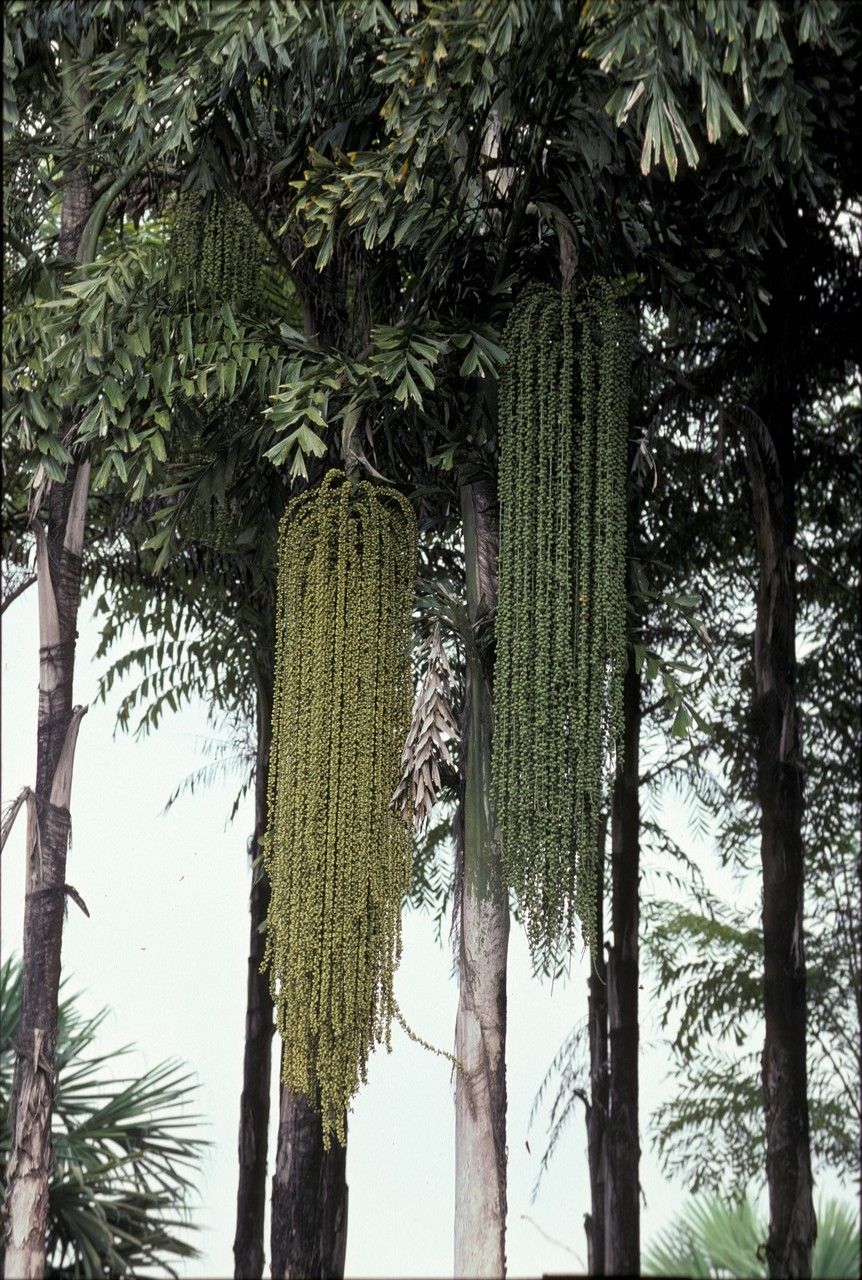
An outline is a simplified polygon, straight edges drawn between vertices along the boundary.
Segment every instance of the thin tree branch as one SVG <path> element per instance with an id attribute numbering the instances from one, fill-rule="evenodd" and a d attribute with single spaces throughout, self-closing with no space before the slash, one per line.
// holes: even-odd
<path id="1" fill-rule="evenodd" d="M 0 607 L 0 615 L 2 615 L 10 605 L 37 581 L 37 575 L 34 573 L 25 579 L 13 590 L 9 594 L 3 601 Z"/>

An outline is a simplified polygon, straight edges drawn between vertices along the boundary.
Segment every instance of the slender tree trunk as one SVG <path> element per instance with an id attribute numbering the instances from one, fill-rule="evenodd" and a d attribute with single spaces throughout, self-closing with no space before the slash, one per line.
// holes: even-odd
<path id="1" fill-rule="evenodd" d="M 69 808 L 75 749 L 80 722 L 86 708 L 72 706 L 73 679 L 90 464 L 85 460 L 69 467 L 65 482 L 52 485 L 46 498 L 47 528 L 34 516 L 40 641 L 36 784 L 33 803 L 28 806 L 21 1015 L 10 1103 L 12 1145 L 7 1168 L 3 1220 L 5 1252 L 4 1275 L 9 1278 L 41 1278 L 45 1272 L 49 1180 L 52 1161 L 51 1129 L 56 1078 L 55 1058 L 63 924 L 66 893 L 66 859 L 71 823 Z M 75 258 L 94 201 L 86 167 L 71 168 L 64 189 L 59 240 L 60 252 L 68 258 Z M 63 53 L 63 78 L 69 123 L 70 145 L 80 150 L 85 146 L 84 93 L 79 80 L 73 85 L 74 57 L 67 47 Z"/>
<path id="2" fill-rule="evenodd" d="M 276 1165 L 272 1189 L 272 1224 L 271 1235 L 272 1275 L 275 1280 L 299 1278 L 306 1280 L 343 1277 L 346 1251 L 348 1198 L 346 1179 L 346 1148 L 333 1139 L 330 1151 L 324 1151 L 321 1117 L 311 1109 L 303 1096 L 282 1086 Z"/>
<path id="3" fill-rule="evenodd" d="M 12 1135 L 4 1209 L 5 1277 L 44 1276 L 49 1180 L 52 1159 L 51 1130 L 56 1074 L 55 1057 L 62 935 L 66 890 L 66 858 L 71 822 L 69 809 L 75 746 L 84 708 L 71 705 L 84 524 L 89 477 L 88 462 L 72 468 L 68 481 L 52 488 L 48 498 L 48 529 L 35 522 L 39 603 L 40 661 L 37 743 L 37 777 L 34 802 L 28 806 L 27 859 L 23 947 L 21 1024 L 16 1047 L 11 1105 Z"/>
<path id="4" fill-rule="evenodd" d="M 765 1039 L 761 1065 L 765 1112 L 766 1164 L 770 1217 L 766 1254 L 769 1276 L 806 1277 L 811 1275 L 811 1256 L 816 1233 L 811 1170 L 806 1057 L 806 983 L 803 916 L 804 852 L 802 829 L 804 811 L 803 776 L 797 703 L 795 543 L 796 531 L 796 467 L 793 416 L 805 393 L 802 377 L 806 325 L 818 290 L 808 251 L 810 213 L 789 195 L 782 207 L 782 241 L 765 259 L 765 285 L 772 298 L 755 366 L 759 370 L 755 405 L 758 415 L 745 420 L 758 576 L 754 641 L 754 684 L 752 715 L 761 839 Z M 787 272 L 787 260 L 800 265 L 798 270 Z"/>
<path id="5" fill-rule="evenodd" d="M 346 1250 L 348 1211 L 348 1191 L 346 1179 L 346 1148 L 333 1139 L 329 1152 L 324 1150 L 322 1123 L 305 1098 L 283 1085 L 280 1092 L 279 1124 L 271 1203 L 271 1268 L 273 1280 L 298 1277 L 343 1277 Z M 330 349 L 349 339 L 351 320 L 347 307 L 348 266 L 343 245 L 338 247 L 326 270 L 318 273 L 308 261 L 297 264 L 296 281 L 303 304 L 305 336 L 315 339 L 322 348 Z M 338 458 L 314 459 L 310 468 L 310 483 L 315 483 L 327 464 L 337 466 Z M 361 300 L 354 296 L 353 307 L 358 308 Z"/>
<path id="6" fill-rule="evenodd" d="M 273 1010 L 268 974 L 261 974 L 265 940 L 261 927 L 265 923 L 270 894 L 269 885 L 261 864 L 253 865 L 260 855 L 267 822 L 267 787 L 271 729 L 271 690 L 258 692 L 257 709 L 257 751 L 255 769 L 255 828 L 250 848 L 253 863 L 250 899 L 250 925 L 243 1075 L 238 1144 L 239 1176 L 234 1254 L 236 1280 L 260 1280 L 263 1274 L 264 1254 L 263 1243 L 266 1190 L 268 1133 L 270 1106 L 272 1043 L 274 1029 Z"/>
<path id="7" fill-rule="evenodd" d="M 761 811 L 762 915 L 763 922 L 765 1043 L 761 1060 L 766 1120 L 766 1166 L 770 1206 L 767 1258 L 770 1277 L 809 1277 L 816 1226 L 812 1197 L 806 1055 L 806 981 L 803 930 L 803 781 L 796 696 L 796 602 L 794 566 L 795 500 L 792 406 L 776 385 L 774 398 L 765 408 L 774 416 L 771 442 L 749 431 L 748 449 L 759 572 L 754 648 L 755 674 L 753 717 L 757 755 L 757 793 Z"/>
<path id="8" fill-rule="evenodd" d="M 609 1087 L 608 1064 L 608 1007 L 607 966 L 604 953 L 604 890 L 606 826 L 601 833 L 597 871 L 598 887 L 596 933 L 596 956 L 589 979 L 588 1028 L 590 1059 L 590 1098 L 586 1113 L 591 1210 L 585 1217 L 588 1254 L 588 1270 L 590 1275 L 601 1276 L 605 1275 L 605 1187 L 607 1167 L 607 1128 Z"/>
<path id="9" fill-rule="evenodd" d="M 462 486 L 468 612 L 474 635 L 467 654 L 465 764 L 463 811 L 463 880 L 460 921 L 459 1000 L 456 1028 L 456 1055 L 463 1069 L 456 1072 L 456 1189 L 454 1270 L 456 1277 L 503 1277 L 505 1273 L 506 1173 L 506 1081 L 505 1077 L 506 969 L 509 926 L 508 898 L 502 875 L 498 835 L 490 797 L 490 769 L 493 708 L 490 678 L 475 644 L 476 626 L 496 604 L 497 516 L 492 484 L 483 480 Z"/>
<path id="10" fill-rule="evenodd" d="M 613 943 L 608 952 L 607 979 L 609 1035 L 609 1090 L 605 1238 L 605 1273 L 609 1275 L 640 1275 L 640 1217 L 638 1091 L 639 1022 L 638 1017 L 639 965 L 638 942 L 639 910 L 639 756 L 641 679 L 630 660 L 625 677 L 624 696 L 625 721 L 623 761 L 614 786 L 612 806 L 612 917 Z"/>

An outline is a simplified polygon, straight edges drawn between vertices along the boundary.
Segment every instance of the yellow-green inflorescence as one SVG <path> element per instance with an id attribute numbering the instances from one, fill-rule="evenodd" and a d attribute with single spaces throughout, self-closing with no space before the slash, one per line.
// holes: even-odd
<path id="1" fill-rule="evenodd" d="M 626 502 L 628 411 L 633 326 L 616 287 L 600 280 L 578 294 L 538 285 L 527 291 L 512 312 L 504 341 L 508 355 L 500 396 L 500 541 L 495 683 L 494 787 L 506 876 L 519 897 L 533 954 L 553 955 L 561 943 L 573 945 L 576 915 L 591 951 L 595 945 L 599 818 L 607 793 L 609 763 L 622 735 L 622 684 L 626 661 Z"/>
<path id="2" fill-rule="evenodd" d="M 208 199 L 196 193 L 184 193 L 179 197 L 176 208 L 171 243 L 172 260 L 179 271 L 186 277 L 196 276 L 202 286 L 216 298 L 242 308 L 252 302 L 258 289 L 261 263 L 260 238 L 248 208 L 242 201 L 213 194 Z"/>
<path id="3" fill-rule="evenodd" d="M 347 479 L 341 471 L 330 471 L 321 483 L 291 502 L 280 524 L 275 683 L 268 802 L 269 821 L 263 856 L 271 887 L 264 969 L 268 967 L 279 1032 L 284 1041 L 283 1081 L 320 1111 L 327 1147 L 333 1133 L 343 1142 L 347 1106 L 366 1074 L 368 1056 L 377 1043 L 388 1042 L 394 1008 L 393 975 L 400 958 L 402 898 L 408 887 L 411 859 L 410 829 L 390 805 L 399 780 L 401 752 L 410 726 L 412 699 L 410 660 L 411 611 L 416 565 L 417 525 L 410 504 L 397 491 Z"/>

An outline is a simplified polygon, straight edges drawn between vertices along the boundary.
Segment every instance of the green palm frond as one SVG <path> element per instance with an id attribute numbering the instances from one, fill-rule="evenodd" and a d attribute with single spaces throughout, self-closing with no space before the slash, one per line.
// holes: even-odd
<path id="1" fill-rule="evenodd" d="M 843 1280 L 847 1277 L 859 1275 L 862 1268 L 862 1256 L 860 1252 L 860 1232 L 858 1219 L 847 1206 L 835 1200 L 830 1200 L 820 1207 L 817 1215 L 818 1233 L 813 1254 L 812 1273 L 816 1280 Z"/>
<path id="2" fill-rule="evenodd" d="M 707 1280 L 711 1277 L 734 1277 L 743 1280 L 766 1275 L 765 1262 L 759 1261 L 758 1252 L 767 1235 L 761 1229 L 751 1204 L 745 1197 L 730 1205 L 721 1199 L 702 1197 L 689 1200 L 682 1212 L 657 1238 L 644 1257 L 645 1273 L 672 1276 L 690 1276 L 698 1280 Z"/>
<path id="3" fill-rule="evenodd" d="M 687 1276 L 697 1280 L 747 1280 L 766 1276 L 765 1245 L 767 1237 L 767 1224 L 759 1218 L 751 1201 L 745 1195 L 729 1202 L 716 1196 L 692 1197 L 669 1226 L 659 1233 L 644 1255 L 644 1274 L 677 1277 Z M 815 1280 L 836 1280 L 860 1273 L 860 1237 L 858 1225 L 848 1207 L 835 1200 L 822 1203 L 817 1215 L 818 1232 L 812 1260 L 812 1274 Z"/>
<path id="4" fill-rule="evenodd" d="M 116 1066 L 133 1048 L 129 1045 L 109 1053 L 95 1050 L 108 1009 L 89 1017 L 82 1014 L 73 995 L 62 998 L 59 1015 L 57 1057 L 59 1079 L 53 1121 L 54 1164 L 49 1192 L 48 1273 L 50 1277 L 80 1277 L 174 1275 L 177 1260 L 199 1256 L 186 1234 L 195 1227 L 186 1209 L 205 1142 L 194 1134 L 201 1120 L 189 1110 L 197 1088 L 192 1073 L 179 1061 L 165 1061 L 139 1077 L 116 1075 Z M 11 956 L 0 967 L 0 1172 L 4 1171 L 9 1152 L 8 1111 L 14 1061 L 13 1047 L 20 1019 L 21 965 Z"/>

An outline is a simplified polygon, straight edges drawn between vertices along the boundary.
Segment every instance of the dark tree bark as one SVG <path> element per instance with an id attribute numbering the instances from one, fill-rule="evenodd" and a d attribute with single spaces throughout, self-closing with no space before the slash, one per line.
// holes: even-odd
<path id="1" fill-rule="evenodd" d="M 460 902 L 459 999 L 456 1027 L 456 1055 L 463 1069 L 456 1071 L 455 1123 L 456 1195 L 454 1274 L 458 1277 L 501 1277 L 505 1275 L 506 1173 L 506 970 L 509 923 L 508 896 L 503 878 L 497 829 L 491 801 L 490 774 L 493 707 L 490 677 L 477 645 L 477 631 L 497 601 L 497 510 L 493 485 L 485 479 L 462 486 L 461 497 L 463 515 L 468 612 L 473 634 L 467 653 L 463 796 L 462 800 L 463 860 Z"/>
<path id="2" fill-rule="evenodd" d="M 606 830 L 602 829 L 597 867 L 598 893 L 596 927 L 596 955 L 589 978 L 588 1015 L 588 1031 L 590 1062 L 590 1091 L 586 1114 L 591 1210 L 585 1217 L 588 1255 L 588 1271 L 591 1276 L 605 1275 L 605 1188 L 607 1164 L 607 1129 L 609 1086 L 608 1063 L 608 1008 L 607 965 L 604 952 L 604 890 Z"/>
<path id="3" fill-rule="evenodd" d="M 816 331 L 823 308 L 817 274 L 825 234 L 814 213 L 788 194 L 780 208 L 782 240 L 764 258 L 764 285 L 772 299 L 766 313 L 766 331 L 752 354 L 753 414 L 742 415 L 751 487 L 757 578 L 752 715 L 761 840 L 765 1039 L 761 1065 L 765 1112 L 766 1164 L 770 1217 L 766 1255 L 770 1277 L 806 1277 L 811 1275 L 811 1255 L 816 1233 L 811 1170 L 806 1057 L 806 983 L 803 916 L 804 850 L 803 842 L 804 780 L 797 701 L 795 542 L 797 521 L 795 415 L 805 405 L 809 328 Z"/>
<path id="4" fill-rule="evenodd" d="M 806 1052 L 806 982 L 803 925 L 804 850 L 802 837 L 803 780 L 796 695 L 796 601 L 793 547 L 795 528 L 795 490 L 792 406 L 777 386 L 770 409 L 773 429 L 767 439 L 756 429 L 749 430 L 748 449 L 759 573 L 754 647 L 755 671 L 753 718 L 757 757 L 757 794 L 760 807 L 761 855 L 763 882 L 764 992 L 765 1039 L 761 1065 L 766 1124 L 766 1167 L 770 1206 L 767 1258 L 770 1277 L 806 1277 L 811 1275 L 811 1254 L 816 1233 L 811 1174 Z"/>
<path id="5" fill-rule="evenodd" d="M 324 1151 L 321 1117 L 312 1110 L 303 1096 L 282 1087 L 276 1164 L 272 1187 L 272 1220 L 271 1237 L 272 1275 L 274 1279 L 341 1280 L 344 1274 L 347 1234 L 346 1148 L 333 1138 L 330 1151 Z"/>
<path id="6" fill-rule="evenodd" d="M 262 864 L 252 865 L 252 882 L 250 896 L 250 925 L 243 1075 L 238 1144 L 239 1174 L 236 1233 L 233 1248 L 236 1280 L 261 1280 L 264 1262 L 263 1238 L 266 1194 L 268 1133 L 270 1109 L 272 1042 L 274 1029 L 273 1008 L 268 975 L 260 973 L 266 939 L 261 929 L 266 919 L 270 892 Z M 249 848 L 253 863 L 259 858 L 267 823 L 267 787 L 271 729 L 271 693 L 259 691 L 257 703 L 257 752 L 255 768 L 255 829 Z"/>
<path id="7" fill-rule="evenodd" d="M 605 1239 L 605 1275 L 640 1275 L 640 1217 L 638 1091 L 639 1024 L 638 1019 L 639 964 L 638 941 L 639 913 L 639 749 L 641 706 L 641 679 L 630 660 L 624 684 L 624 757 L 614 785 L 612 805 L 612 915 L 613 945 L 608 948 L 607 981 L 609 1040 L 609 1073 Z"/>

